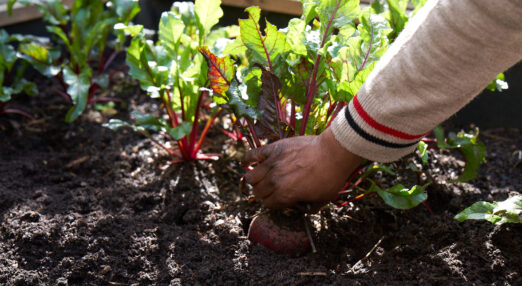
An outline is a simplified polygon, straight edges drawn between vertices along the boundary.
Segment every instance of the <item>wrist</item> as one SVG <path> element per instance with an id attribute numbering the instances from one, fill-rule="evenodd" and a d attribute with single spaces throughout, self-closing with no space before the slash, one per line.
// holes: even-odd
<path id="1" fill-rule="evenodd" d="M 363 162 L 362 161 L 365 159 L 351 152 L 346 149 L 338 142 L 330 128 L 328 128 L 319 135 L 319 143 L 326 154 L 327 158 L 336 166 L 341 170 L 345 170 L 350 172 Z"/>

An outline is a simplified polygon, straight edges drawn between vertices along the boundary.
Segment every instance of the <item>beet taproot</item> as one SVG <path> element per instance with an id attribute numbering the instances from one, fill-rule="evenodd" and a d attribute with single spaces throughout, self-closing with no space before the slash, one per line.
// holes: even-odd
<path id="1" fill-rule="evenodd" d="M 265 247 L 279 254 L 285 254 L 293 256 L 297 256 L 306 253 L 310 248 L 310 240 L 305 231 L 305 225 L 304 214 L 293 211 L 277 211 L 272 210 L 258 215 L 252 220 L 249 228 L 248 237 L 253 243 L 259 243 Z"/>

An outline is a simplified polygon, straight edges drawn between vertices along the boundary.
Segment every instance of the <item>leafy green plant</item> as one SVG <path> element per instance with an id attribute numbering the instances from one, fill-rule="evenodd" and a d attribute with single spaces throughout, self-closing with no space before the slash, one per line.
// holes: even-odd
<path id="1" fill-rule="evenodd" d="M 60 0 L 9 0 L 8 5 L 9 13 L 16 2 L 26 5 L 35 5 L 43 15 L 44 19 L 47 23 L 47 30 L 56 38 L 57 46 L 46 46 L 36 42 L 26 43 L 20 50 L 25 59 L 44 75 L 58 77 L 64 89 L 56 91 L 74 105 L 66 114 L 66 121 L 71 122 L 81 115 L 87 104 L 114 100 L 113 98 L 95 97 L 97 91 L 108 86 L 110 75 L 106 73 L 109 66 L 123 48 L 125 40 L 124 31 L 112 29 L 117 22 L 126 26 L 139 11 L 138 1 L 119 0 L 109 1 L 96 0 L 92 1 L 75 1 L 69 11 Z M 117 41 L 109 51 L 107 44 L 111 33 L 115 34 Z"/>
<path id="2" fill-rule="evenodd" d="M 358 0 L 303 0 L 303 15 L 299 18 L 291 19 L 285 29 L 279 29 L 267 21 L 263 30 L 260 20 L 260 9 L 256 7 L 247 8 L 248 19 L 239 20 L 240 36 L 223 50 L 226 56 L 218 57 L 203 46 L 199 50 L 205 57 L 209 68 L 208 75 L 214 101 L 230 111 L 238 118 L 239 129 L 252 148 L 260 147 L 263 143 L 278 140 L 286 137 L 318 134 L 326 128 L 337 114 L 357 93 L 376 63 L 409 20 L 407 11 L 408 0 L 374 1 L 370 7 L 361 10 Z M 394 175 L 398 164 L 382 164 L 367 162 L 349 179 L 346 188 L 364 192 L 347 202 L 361 198 L 371 193 L 378 193 L 388 205 L 397 208 L 408 208 L 416 206 L 428 198 L 424 188 L 429 182 L 421 182 L 422 170 L 416 167 L 409 167 L 417 174 L 418 184 L 409 189 L 399 185 L 384 189 L 370 176 L 380 171 Z M 477 141 L 478 132 L 453 134 L 445 139 L 442 129 L 436 128 L 437 140 L 426 138 L 418 145 L 424 165 L 428 160 L 426 149 L 431 148 L 459 149 L 464 155 L 467 162 L 465 169 L 458 182 L 475 178 L 477 169 L 484 160 L 485 147 Z M 414 13 L 427 1 L 413 1 Z M 243 56 L 239 66 L 232 56 Z M 363 182 L 369 189 L 360 188 Z M 344 190 L 340 194 L 349 192 Z"/>
<path id="3" fill-rule="evenodd" d="M 522 223 L 522 195 L 517 195 L 500 202 L 493 202 L 491 203 L 483 201 L 476 202 L 469 207 L 465 209 L 455 216 L 454 219 L 460 222 L 467 220 L 485 220 L 495 224 L 512 223 Z"/>
<path id="4" fill-rule="evenodd" d="M 213 155 L 203 154 L 199 152 L 208 131 L 215 119 L 222 112 L 220 108 L 209 108 L 209 91 L 206 87 L 208 82 L 206 66 L 203 57 L 198 51 L 199 45 L 206 45 L 211 46 L 214 52 L 219 53 L 222 45 L 222 41 L 235 31 L 233 27 L 229 27 L 212 30 L 223 14 L 220 6 L 221 0 L 198 0 L 194 2 L 178 2 L 174 3 L 171 10 L 162 14 L 159 25 L 158 40 L 155 44 L 147 38 L 143 31 L 139 31 L 132 40 L 127 52 L 127 63 L 130 68 L 130 75 L 139 81 L 141 88 L 146 91 L 152 98 L 159 98 L 166 113 L 166 119 L 147 114 L 134 113 L 135 120 L 133 124 L 127 123 L 117 119 L 112 119 L 106 126 L 114 129 L 124 126 L 129 126 L 150 138 L 148 131 L 160 132 L 172 139 L 177 141 L 177 150 L 172 150 L 160 144 L 170 155 L 186 161 L 208 159 L 218 159 Z M 127 29 L 139 30 L 139 27 L 127 27 Z M 206 120 L 204 126 L 200 133 L 200 126 Z M 179 162 L 176 158 L 173 162 Z"/>
<path id="5" fill-rule="evenodd" d="M 31 115 L 21 110 L 17 109 L 7 108 L 7 103 L 11 100 L 12 96 L 23 92 L 23 93 L 33 96 L 39 93 L 35 84 L 26 80 L 23 76 L 28 64 L 17 55 L 17 51 L 12 44 L 14 42 L 22 42 L 27 40 L 19 35 L 14 35 L 10 36 L 5 30 L 0 29 L 0 114 L 18 114 L 30 119 L 32 119 Z"/>

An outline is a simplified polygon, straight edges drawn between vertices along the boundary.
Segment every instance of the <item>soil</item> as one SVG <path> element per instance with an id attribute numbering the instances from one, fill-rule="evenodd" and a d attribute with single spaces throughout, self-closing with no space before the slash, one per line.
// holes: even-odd
<path id="1" fill-rule="evenodd" d="M 57 82 L 36 76 L 41 92 L 37 97 L 18 96 L 9 104 L 36 115 L 36 121 L 28 122 L 16 115 L 3 116 L 0 120 L 4 130 L 0 132 L 0 285 L 330 285 L 392 285 L 415 284 L 438 285 L 471 284 L 522 285 L 522 224 L 495 225 L 480 221 L 455 222 L 452 216 L 477 200 L 503 200 L 522 191 L 522 164 L 519 157 L 522 147 L 522 137 L 518 129 L 486 130 L 482 138 L 488 149 L 487 164 L 481 168 L 477 179 L 467 183 L 453 183 L 464 165 L 460 154 L 430 149 L 431 163 L 427 176 L 435 181 L 429 188 L 428 204 L 433 214 L 423 205 L 404 211 L 390 209 L 375 195 L 340 208 L 331 207 L 312 217 L 315 227 L 313 238 L 317 251 L 297 257 L 276 254 L 247 240 L 248 226 L 254 215 L 261 211 L 260 204 L 239 193 L 239 179 L 243 171 L 237 163 L 245 148 L 214 129 L 205 143 L 204 152 L 221 154 L 220 160 L 169 165 L 169 156 L 148 139 L 128 130 L 111 131 L 98 123 L 108 120 L 109 115 L 91 108 L 73 124 L 63 122 L 68 105 L 52 91 Z M 156 112 L 158 108 L 135 84 L 123 78 L 111 92 L 123 98 L 123 103 L 116 105 L 117 117 L 128 120 L 131 109 Z M 410 180 L 407 175 L 392 180 Z"/>

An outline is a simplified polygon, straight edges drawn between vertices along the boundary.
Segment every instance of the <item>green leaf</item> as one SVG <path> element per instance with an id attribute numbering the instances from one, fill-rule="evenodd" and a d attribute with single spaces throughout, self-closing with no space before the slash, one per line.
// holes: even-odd
<path id="1" fill-rule="evenodd" d="M 491 91 L 497 91 L 501 92 L 504 90 L 509 88 L 508 84 L 505 80 L 505 77 L 503 73 L 501 73 L 497 75 L 497 77 L 485 88 Z"/>
<path id="2" fill-rule="evenodd" d="M 417 148 L 420 153 L 421 158 L 423 166 L 427 164 L 428 157 L 427 150 L 428 145 L 423 141 L 419 141 Z"/>
<path id="3" fill-rule="evenodd" d="M 125 24 L 128 24 L 140 11 L 140 7 L 138 3 L 138 0 L 113 0 L 109 2 L 112 2 L 115 11 L 119 21 Z"/>
<path id="4" fill-rule="evenodd" d="M 195 20 L 194 3 L 192 2 L 174 2 L 171 8 L 171 12 L 177 13 L 175 14 L 179 16 L 180 16 L 186 27 L 187 26 L 195 25 Z"/>
<path id="5" fill-rule="evenodd" d="M 352 30 L 354 26 L 353 21 L 359 17 L 360 9 L 358 0 L 316 0 L 318 16 L 321 23 L 321 34 L 330 34 L 333 28 L 346 29 L 350 26 Z M 326 31 L 328 26 L 329 31 Z"/>
<path id="6" fill-rule="evenodd" d="M 123 127 L 128 127 L 132 128 L 135 132 L 137 132 L 141 133 L 147 137 L 151 137 L 147 130 L 143 127 L 137 126 L 133 124 L 123 121 L 119 119 L 110 119 L 108 123 L 105 123 L 101 125 L 112 130 L 117 130 Z"/>
<path id="7" fill-rule="evenodd" d="M 517 195 L 500 202 L 495 202 L 491 203 L 482 201 L 476 202 L 456 215 L 454 219 L 460 222 L 467 220 L 486 220 L 492 223 L 498 224 L 509 223 L 522 223 L 522 195 Z"/>
<path id="8" fill-rule="evenodd" d="M 375 66 L 375 62 L 361 71 L 357 72 L 354 79 L 348 83 L 347 89 L 350 96 L 353 98 L 358 92 Z"/>
<path id="9" fill-rule="evenodd" d="M 121 22 L 114 25 L 114 30 L 119 30 L 123 31 L 126 35 L 129 35 L 134 38 L 135 37 L 140 34 L 143 30 L 143 25 L 127 25 Z"/>
<path id="10" fill-rule="evenodd" d="M 9 41 L 9 37 L 8 33 L 4 30 L 0 28 L 0 67 L 5 66 L 8 71 L 11 70 L 11 69 L 17 58 L 15 49 L 8 43 Z"/>
<path id="11" fill-rule="evenodd" d="M 142 114 L 136 111 L 132 111 L 132 115 L 136 117 L 135 124 L 136 126 L 141 127 L 142 127 L 149 130 L 158 131 L 165 130 L 165 127 L 169 126 L 168 125 L 164 120 L 161 120 L 149 114 Z"/>
<path id="12" fill-rule="evenodd" d="M 240 19 L 239 23 L 242 41 L 251 53 L 251 57 L 250 61 L 253 63 L 259 63 L 265 66 L 268 66 L 272 72 L 280 56 L 288 50 L 288 48 L 285 35 L 277 30 L 275 26 L 266 21 L 265 35 L 264 36 L 259 25 L 260 13 L 260 7 L 250 7 L 245 10 L 249 13 L 249 19 Z"/>
<path id="13" fill-rule="evenodd" d="M 457 134 L 451 133 L 445 138 L 443 129 L 438 125 L 433 131 L 437 139 L 437 144 L 440 149 L 454 149 L 458 148 L 464 156 L 466 161 L 466 165 L 464 170 L 460 177 L 456 181 L 462 182 L 474 179 L 477 175 L 477 170 L 480 168 L 481 164 L 485 162 L 486 149 L 484 144 L 478 141 L 478 137 L 479 133 L 478 129 L 468 133 L 462 131 Z"/>
<path id="14" fill-rule="evenodd" d="M 235 114 L 237 118 L 242 118 L 242 117 L 254 120 L 259 118 L 259 114 L 257 110 L 253 107 L 249 105 L 243 100 L 239 86 L 236 80 L 233 80 L 227 93 L 228 100 L 227 104 L 228 104 L 230 110 Z"/>
<path id="15" fill-rule="evenodd" d="M 194 6 L 194 10 L 199 31 L 199 41 L 200 45 L 204 45 L 206 37 L 210 32 L 213 26 L 217 24 L 219 20 L 223 15 L 223 12 L 220 6 L 221 4 L 221 0 L 196 0 Z"/>
<path id="16" fill-rule="evenodd" d="M 317 5 L 315 0 L 301 0 L 302 6 L 302 19 L 304 20 L 305 24 L 308 24 L 317 14 L 316 9 Z"/>
<path id="17" fill-rule="evenodd" d="M 66 24 L 68 19 L 67 14 L 67 10 L 63 5 L 62 1 L 58 0 L 48 0 L 44 1 L 38 0 L 9 0 L 7 4 L 8 11 L 8 15 L 11 16 L 12 12 L 12 8 L 16 2 L 18 2 L 23 5 L 27 6 L 31 5 L 35 5 L 42 14 L 45 21 L 53 25 L 61 25 Z"/>
<path id="18" fill-rule="evenodd" d="M 378 194 L 384 201 L 388 205 L 398 209 L 409 209 L 414 207 L 421 203 L 427 199 L 427 194 L 423 187 L 416 185 L 410 189 L 405 188 L 403 185 L 399 184 L 385 190 L 383 190 L 374 183 L 373 183 L 369 190 L 371 192 L 377 192 Z"/>
<path id="19" fill-rule="evenodd" d="M 460 149 L 464 156 L 466 161 L 465 169 L 464 170 L 457 180 L 457 181 L 462 182 L 468 181 L 477 177 L 477 171 L 480 167 L 485 161 L 486 149 L 484 143 L 479 143 L 475 144 L 470 144 L 462 146 Z"/>
<path id="20" fill-rule="evenodd" d="M 161 17 L 159 25 L 159 38 L 163 46 L 170 55 L 171 57 L 175 58 L 178 53 L 178 48 L 181 36 L 183 33 L 185 26 L 182 20 L 176 15 L 172 12 L 164 12 Z"/>
<path id="21" fill-rule="evenodd" d="M 192 129 L 192 124 L 189 122 L 185 121 L 175 128 L 167 128 L 167 132 L 174 140 L 178 140 L 182 138 L 191 133 Z"/>
<path id="22" fill-rule="evenodd" d="M 91 74 L 91 70 L 88 68 L 81 70 L 79 74 L 75 73 L 70 67 L 66 66 L 63 70 L 63 77 L 65 82 L 68 86 L 67 93 L 70 95 L 74 105 L 67 113 L 65 121 L 69 123 L 75 120 L 84 110 L 86 106 L 88 99 L 89 93 L 89 89 L 91 84 L 90 80 Z"/>
<path id="23" fill-rule="evenodd" d="M 37 69 L 39 72 L 48 77 L 56 76 L 61 70 L 61 68 L 56 62 L 60 55 L 59 50 L 50 48 L 36 42 L 30 42 L 28 43 L 22 43 L 19 47 L 20 57 L 31 64 L 33 68 Z"/>
<path id="24" fill-rule="evenodd" d="M 427 1 L 428 0 L 412 0 L 412 3 L 414 7 L 414 11 L 412 12 L 412 16 L 416 14 L 424 5 Z"/>
<path id="25" fill-rule="evenodd" d="M 247 50 L 247 48 L 243 43 L 240 37 L 237 37 L 233 42 L 228 44 L 225 48 L 222 53 L 225 55 L 231 55 L 235 56 L 244 54 Z"/>
<path id="26" fill-rule="evenodd" d="M 112 130 L 117 130 L 123 127 L 129 127 L 133 128 L 135 127 L 131 124 L 127 122 L 123 121 L 119 119 L 110 119 L 108 123 L 105 123 L 101 125 Z"/>
<path id="27" fill-rule="evenodd" d="M 292 47 L 291 51 L 296 54 L 304 56 L 307 56 L 307 49 L 305 43 L 306 39 L 305 38 L 305 32 L 306 24 L 303 20 L 294 18 L 295 19 L 291 19 L 288 25 L 288 31 L 286 34 L 288 44 Z"/>
<path id="28" fill-rule="evenodd" d="M 390 39 L 393 41 L 404 28 L 408 20 L 406 13 L 406 11 L 409 0 L 387 0 L 389 8 L 389 18 L 390 24 L 394 31 L 390 35 Z"/>
<path id="29" fill-rule="evenodd" d="M 477 220 L 486 219 L 491 216 L 492 213 L 496 205 L 495 203 L 490 203 L 482 201 L 473 204 L 455 216 L 454 219 L 460 222 L 464 221 L 465 220 L 472 219 Z"/>
<path id="30" fill-rule="evenodd" d="M 147 91 L 151 86 L 156 88 L 156 79 L 155 79 L 151 69 L 149 66 L 147 56 L 152 57 L 152 52 L 147 46 L 147 44 L 143 42 L 141 38 L 134 38 L 131 43 L 127 50 L 126 62 L 130 69 L 129 74 L 140 82 L 140 86 L 143 90 Z"/>

